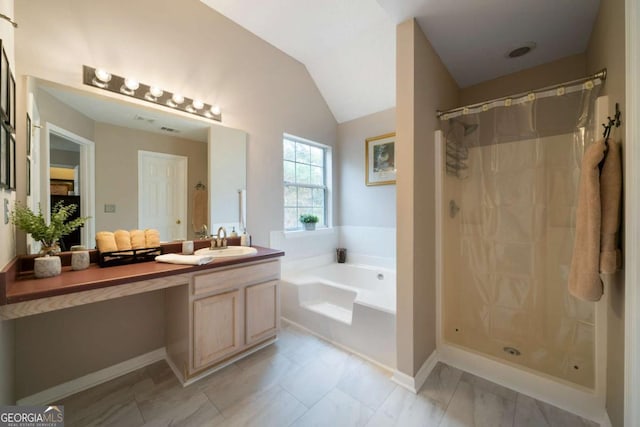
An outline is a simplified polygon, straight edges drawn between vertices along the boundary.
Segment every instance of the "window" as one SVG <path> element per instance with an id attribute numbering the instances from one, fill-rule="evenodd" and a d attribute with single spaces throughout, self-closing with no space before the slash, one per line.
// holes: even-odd
<path id="1" fill-rule="evenodd" d="M 288 231 L 303 229 L 298 217 L 304 214 L 313 214 L 319 218 L 318 227 L 325 227 L 329 226 L 328 211 L 328 198 L 329 188 L 326 182 L 330 182 L 330 147 L 285 134 L 283 140 L 284 201 L 284 229 Z"/>

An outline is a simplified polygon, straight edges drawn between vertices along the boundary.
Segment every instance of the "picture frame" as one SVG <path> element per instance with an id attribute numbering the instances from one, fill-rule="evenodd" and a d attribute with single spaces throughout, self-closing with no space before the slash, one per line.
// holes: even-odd
<path id="1" fill-rule="evenodd" d="M 9 64 L 7 55 L 1 42 L 0 43 L 0 110 L 0 114 L 2 117 L 2 122 L 7 122 L 9 118 L 8 113 L 8 107 L 7 103 L 8 101 L 7 90 L 9 78 Z"/>
<path id="2" fill-rule="evenodd" d="M 31 148 L 32 128 L 32 124 L 31 119 L 29 114 L 27 112 L 26 117 L 26 155 L 29 156 L 31 155 Z"/>
<path id="3" fill-rule="evenodd" d="M 11 134 L 9 129 L 6 129 L 9 152 L 8 180 L 8 189 L 15 191 L 17 185 L 16 162 L 16 141 L 13 135 Z"/>
<path id="4" fill-rule="evenodd" d="M 15 131 L 16 127 L 16 87 L 15 78 L 12 72 L 8 70 L 9 76 L 7 83 L 7 106 L 8 110 L 7 115 L 7 122 L 12 131 Z"/>
<path id="5" fill-rule="evenodd" d="M 8 187 L 9 182 L 8 178 L 9 176 L 8 169 L 10 158 L 6 131 L 5 133 L 3 125 L 0 129 L 0 188 L 4 189 Z"/>
<path id="6" fill-rule="evenodd" d="M 31 196 L 31 159 L 27 158 L 26 167 L 26 186 L 27 196 Z"/>
<path id="7" fill-rule="evenodd" d="M 365 139 L 365 182 L 367 186 L 388 185 L 396 184 L 395 140 L 396 136 L 394 132 Z"/>

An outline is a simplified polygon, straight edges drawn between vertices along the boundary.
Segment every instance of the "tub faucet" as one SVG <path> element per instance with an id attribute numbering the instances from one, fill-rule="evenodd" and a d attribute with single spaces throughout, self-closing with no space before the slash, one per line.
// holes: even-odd
<path id="1" fill-rule="evenodd" d="M 227 248 L 227 233 L 225 228 L 221 226 L 218 230 L 216 235 L 214 239 L 212 239 L 211 246 L 213 248 L 219 249 L 223 249 Z"/>

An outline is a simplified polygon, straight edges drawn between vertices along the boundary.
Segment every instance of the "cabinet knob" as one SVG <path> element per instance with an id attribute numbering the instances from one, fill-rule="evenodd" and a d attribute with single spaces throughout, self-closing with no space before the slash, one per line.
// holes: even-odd
<path id="1" fill-rule="evenodd" d="M 178 219 L 176 220 L 176 224 L 179 224 L 177 225 L 181 224 L 181 220 L 179 219 Z"/>

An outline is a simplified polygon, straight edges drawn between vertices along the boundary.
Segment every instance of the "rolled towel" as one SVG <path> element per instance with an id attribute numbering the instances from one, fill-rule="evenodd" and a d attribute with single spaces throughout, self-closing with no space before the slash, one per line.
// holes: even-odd
<path id="1" fill-rule="evenodd" d="M 114 232 L 115 240 L 116 244 L 119 251 L 132 249 L 131 240 L 131 236 L 129 231 L 123 230 L 117 230 Z"/>
<path id="2" fill-rule="evenodd" d="M 143 230 L 130 230 L 131 244 L 131 248 L 133 249 L 137 249 L 146 248 L 146 245 L 145 234 Z"/>
<path id="3" fill-rule="evenodd" d="M 214 259 L 212 256 L 196 255 L 184 255 L 172 253 L 168 254 L 160 255 L 155 257 L 155 261 L 159 262 L 176 264 L 191 265 L 201 265 L 206 264 L 210 262 Z"/>
<path id="4" fill-rule="evenodd" d="M 160 245 L 160 235 L 158 230 L 154 229 L 146 229 L 145 232 L 145 237 L 146 247 L 148 248 L 159 247 Z"/>
<path id="5" fill-rule="evenodd" d="M 110 252 L 117 251 L 118 249 L 115 238 L 114 233 L 110 232 L 103 231 L 96 233 L 96 243 L 97 247 L 100 252 Z"/>

